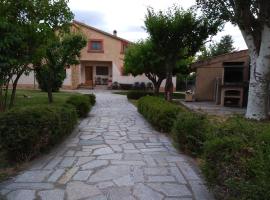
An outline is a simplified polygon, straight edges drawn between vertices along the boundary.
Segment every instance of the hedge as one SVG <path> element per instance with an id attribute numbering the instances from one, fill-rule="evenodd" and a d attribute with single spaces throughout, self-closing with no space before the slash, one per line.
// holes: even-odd
<path id="1" fill-rule="evenodd" d="M 127 92 L 127 97 L 128 99 L 132 99 L 136 100 L 140 99 L 140 98 L 148 95 L 149 96 L 153 96 L 153 93 L 152 92 L 140 91 L 136 90 L 132 90 Z"/>
<path id="2" fill-rule="evenodd" d="M 213 133 L 212 138 L 209 138 L 205 143 L 203 160 L 204 158 L 203 172 L 209 185 L 215 192 L 217 199 L 250 199 L 254 200 L 258 199 L 270 199 L 270 125 L 265 123 L 250 121 L 240 117 L 234 117 L 219 125 Z"/>
<path id="3" fill-rule="evenodd" d="M 174 123 L 172 130 L 172 136 L 174 141 L 178 148 L 185 152 L 194 156 L 196 156 L 202 154 L 204 142 L 206 141 L 207 135 L 206 135 L 208 127 L 209 122 L 206 117 L 205 115 L 191 112 L 180 112 L 175 122 Z"/>
<path id="4" fill-rule="evenodd" d="M 201 166 L 208 185 L 214 192 L 216 199 L 234 200 L 248 200 L 246 199 L 259 200 L 270 199 L 270 124 L 266 122 L 261 122 L 251 121 L 239 116 L 235 116 L 223 121 L 218 121 L 211 119 L 207 116 L 182 109 L 157 97 L 146 96 L 139 99 L 138 104 L 138 111 L 152 124 L 159 129 L 171 134 L 176 145 L 182 150 L 194 156 L 201 158 Z"/>
<path id="5" fill-rule="evenodd" d="M 158 97 L 146 96 L 141 98 L 140 98 L 138 102 L 138 111 L 152 124 L 158 129 L 165 132 L 170 132 L 170 131 L 179 111 L 181 110 L 180 107 L 174 104 L 168 102 Z"/>
<path id="6" fill-rule="evenodd" d="M 78 116 L 82 118 L 87 116 L 91 108 L 91 102 L 94 102 L 93 97 L 90 97 L 90 95 L 76 95 L 69 97 L 67 101 L 67 104 L 70 104 L 74 106 L 77 112 Z"/>
<path id="7" fill-rule="evenodd" d="M 1 145 L 7 153 L 9 158 L 16 161 L 28 160 L 32 158 L 50 146 L 58 142 L 62 138 L 66 135 L 70 134 L 74 127 L 77 122 L 77 117 L 75 109 L 71 105 L 57 106 L 40 105 L 38 106 L 30 106 L 22 108 L 14 109 L 0 115 L 0 139 Z"/>
<path id="8" fill-rule="evenodd" d="M 95 105 L 96 101 L 96 96 L 93 94 L 85 94 L 85 97 L 86 95 L 89 99 L 89 101 L 92 106 Z"/>

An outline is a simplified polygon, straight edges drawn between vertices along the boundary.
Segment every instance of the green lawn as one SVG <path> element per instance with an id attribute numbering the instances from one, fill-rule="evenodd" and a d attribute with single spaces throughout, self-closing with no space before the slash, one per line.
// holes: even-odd
<path id="1" fill-rule="evenodd" d="M 17 90 L 14 108 L 22 107 L 26 106 L 35 105 L 49 104 L 48 101 L 47 93 L 39 91 L 40 90 Z M 27 166 L 27 162 L 23 163 L 16 163 L 8 161 L 3 150 L 0 145 L 0 182 L 6 179 L 6 178 L 15 174 L 26 166 Z M 64 104 L 69 97 L 74 95 L 78 95 L 76 93 L 62 92 L 53 93 L 53 95 L 54 100 L 53 104 L 56 105 Z"/>
<path id="2" fill-rule="evenodd" d="M 38 90 L 17 90 L 14 108 L 26 106 L 31 105 L 35 105 L 48 104 L 48 99 L 47 94 L 46 92 L 42 92 Z M 76 94 L 67 92 L 57 92 L 53 94 L 54 101 L 53 104 L 58 105 L 63 104 L 66 102 L 67 98 L 73 95 L 77 95 Z"/>

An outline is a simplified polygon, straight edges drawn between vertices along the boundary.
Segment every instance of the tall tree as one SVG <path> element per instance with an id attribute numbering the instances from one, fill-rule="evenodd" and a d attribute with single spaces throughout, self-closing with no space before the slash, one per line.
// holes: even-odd
<path id="1" fill-rule="evenodd" d="M 78 59 L 80 56 L 80 52 L 82 48 L 86 46 L 86 40 L 83 35 L 77 34 L 68 34 L 61 37 L 56 37 L 54 41 L 53 39 L 46 49 L 46 53 L 43 59 L 43 64 L 36 68 L 38 82 L 42 87 L 48 94 L 49 103 L 53 103 L 53 98 L 52 93 L 54 89 L 58 90 L 61 86 L 66 76 L 66 68 L 79 63 Z M 53 84 L 57 82 L 57 86 Z"/>
<path id="2" fill-rule="evenodd" d="M 41 59 L 44 52 L 44 46 L 46 46 L 51 37 L 54 37 L 55 31 L 60 32 L 67 30 L 73 17 L 73 15 L 67 4 L 69 0 L 58 0 L 54 1 L 48 0 L 26 0 L 22 1 L 12 0 L 0 0 L 0 34 L 1 38 L 0 43 L 0 65 L 5 67 L 5 70 L 1 70 L 0 73 L 4 72 L 6 75 L 0 75 L 2 80 L 0 84 L 0 102 L 1 110 L 3 111 L 7 105 L 7 94 L 9 85 L 12 84 L 12 92 L 9 105 L 12 107 L 15 97 L 16 89 L 18 81 L 22 74 L 27 73 L 30 69 L 30 63 L 34 64 Z M 5 87 L 5 96 L 1 95 L 3 87 Z M 3 80 L 2 77 L 6 77 Z"/>
<path id="3" fill-rule="evenodd" d="M 198 58 L 198 60 L 203 60 L 207 58 L 216 56 L 228 53 L 235 51 L 235 47 L 233 45 L 234 42 L 231 35 L 224 35 L 219 42 L 215 42 L 211 44 L 210 44 L 208 48 L 205 45 L 201 50 L 201 54 Z"/>
<path id="4" fill-rule="evenodd" d="M 125 54 L 124 63 L 124 69 L 125 73 L 129 73 L 135 76 L 143 74 L 152 82 L 154 86 L 154 90 L 155 94 L 159 93 L 160 86 L 162 82 L 166 77 L 165 64 L 164 60 L 165 60 L 163 57 L 159 56 L 153 47 L 152 41 L 148 39 L 148 40 L 138 42 L 130 45 L 127 50 Z"/>
<path id="5" fill-rule="evenodd" d="M 238 26 L 248 47 L 251 61 L 250 81 L 249 86 L 248 104 L 246 113 L 246 117 L 251 119 L 260 120 L 267 119 L 268 117 L 269 84 L 270 80 L 270 5 L 269 0 L 196 0 L 198 5 L 207 16 L 209 18 L 215 21 L 230 22 Z"/>
<path id="6" fill-rule="evenodd" d="M 164 12 L 162 11 L 156 12 L 152 9 L 148 9 L 146 17 L 145 22 L 146 29 L 150 36 L 155 48 L 159 54 L 161 56 L 165 58 L 166 68 L 166 77 L 165 94 L 165 98 L 170 101 L 172 98 L 173 87 L 172 78 L 174 69 L 177 67 L 177 61 L 181 60 L 185 60 L 190 57 L 194 56 L 195 54 L 200 48 L 208 37 L 217 33 L 218 29 L 217 23 L 213 23 L 206 18 L 196 16 L 195 12 L 191 10 L 186 11 L 182 9 L 177 7 L 173 7 Z"/>

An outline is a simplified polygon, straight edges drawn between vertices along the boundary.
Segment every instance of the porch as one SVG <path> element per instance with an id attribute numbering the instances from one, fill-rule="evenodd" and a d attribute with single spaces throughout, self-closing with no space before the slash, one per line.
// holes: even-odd
<path id="1" fill-rule="evenodd" d="M 92 89 L 96 88 L 107 89 L 112 83 L 112 62 L 108 62 L 88 61 L 83 61 L 82 63 L 81 61 L 80 74 L 80 83 L 79 88 L 83 88 Z"/>
<path id="2" fill-rule="evenodd" d="M 221 105 L 217 105 L 216 103 L 212 101 L 196 102 L 186 102 L 183 100 L 181 100 L 181 103 L 186 107 L 191 110 L 196 111 L 194 112 L 199 112 L 212 115 L 224 116 L 228 116 L 236 114 L 245 114 L 246 108 L 232 107 L 225 107 Z"/>

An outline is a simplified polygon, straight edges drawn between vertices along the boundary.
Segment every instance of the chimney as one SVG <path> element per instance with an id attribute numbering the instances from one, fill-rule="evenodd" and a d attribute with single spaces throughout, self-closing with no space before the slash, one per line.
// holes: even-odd
<path id="1" fill-rule="evenodd" d="M 115 36 L 117 36 L 117 31 L 115 29 L 113 32 L 114 37 Z"/>

